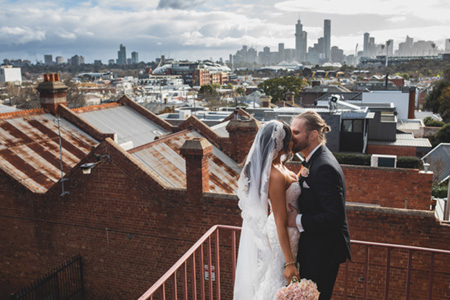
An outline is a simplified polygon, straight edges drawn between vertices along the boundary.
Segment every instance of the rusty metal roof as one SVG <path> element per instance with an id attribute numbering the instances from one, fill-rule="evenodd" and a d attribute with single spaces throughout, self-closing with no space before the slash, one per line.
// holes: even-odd
<path id="1" fill-rule="evenodd" d="M 184 131 L 156 141 L 142 147 L 128 151 L 147 166 L 152 172 L 156 174 L 162 183 L 169 188 L 186 188 L 186 163 L 184 157 L 180 154 L 180 150 L 186 139 L 190 139 L 196 137 L 204 137 L 196 131 Z M 237 181 L 241 169 L 235 161 L 213 145 L 213 150 L 209 159 L 210 191 L 216 193 L 235 194 L 237 189 Z"/>
<path id="2" fill-rule="evenodd" d="M 59 142 L 57 121 L 53 115 L 49 114 L 40 114 L 20 118 L 0 119 L 0 168 L 12 176 L 31 190 L 35 192 L 42 193 L 46 192 L 52 185 L 61 179 L 60 158 Z M 89 135 L 64 119 L 60 119 L 63 166 L 64 175 L 72 168 L 84 157 L 91 151 L 91 147 L 95 147 L 99 143 Z"/>

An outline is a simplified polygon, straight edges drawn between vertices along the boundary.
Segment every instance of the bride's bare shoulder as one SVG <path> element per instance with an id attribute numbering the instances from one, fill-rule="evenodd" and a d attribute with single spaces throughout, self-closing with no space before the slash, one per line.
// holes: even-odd
<path id="1" fill-rule="evenodd" d="M 273 165 L 270 173 L 270 177 L 269 179 L 270 185 L 269 187 L 277 186 L 281 185 L 282 187 L 286 182 L 286 175 L 283 171 L 278 168 L 274 166 Z"/>

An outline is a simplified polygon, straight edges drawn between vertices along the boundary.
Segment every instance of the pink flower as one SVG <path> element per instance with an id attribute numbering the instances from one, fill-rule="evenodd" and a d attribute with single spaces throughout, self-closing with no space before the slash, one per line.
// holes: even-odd
<path id="1" fill-rule="evenodd" d="M 301 171 L 301 176 L 305 178 L 307 178 L 309 175 L 309 168 L 305 167 L 303 167 Z"/>
<path id="2" fill-rule="evenodd" d="M 276 299 L 279 300 L 318 300 L 320 294 L 317 289 L 317 285 L 313 281 L 305 279 L 301 279 L 299 282 L 292 283 L 287 286 L 280 288 L 276 293 Z"/>

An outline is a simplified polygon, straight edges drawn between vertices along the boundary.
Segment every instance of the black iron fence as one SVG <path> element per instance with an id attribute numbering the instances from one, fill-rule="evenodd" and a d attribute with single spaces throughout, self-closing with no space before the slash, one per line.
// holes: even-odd
<path id="1" fill-rule="evenodd" d="M 51 273 L 32 283 L 25 288 L 18 292 L 11 294 L 10 299 L 15 300 L 84 300 L 83 273 L 82 259 L 80 255 L 77 255 L 58 268 L 52 271 Z"/>

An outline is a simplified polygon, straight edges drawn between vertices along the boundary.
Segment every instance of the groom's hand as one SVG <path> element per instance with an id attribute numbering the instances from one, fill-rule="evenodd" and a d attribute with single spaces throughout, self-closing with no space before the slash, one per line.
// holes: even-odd
<path id="1" fill-rule="evenodd" d="M 288 213 L 288 226 L 291 227 L 297 227 L 296 220 L 298 213 L 297 209 L 293 206 L 290 204 L 288 204 L 290 211 Z"/>

